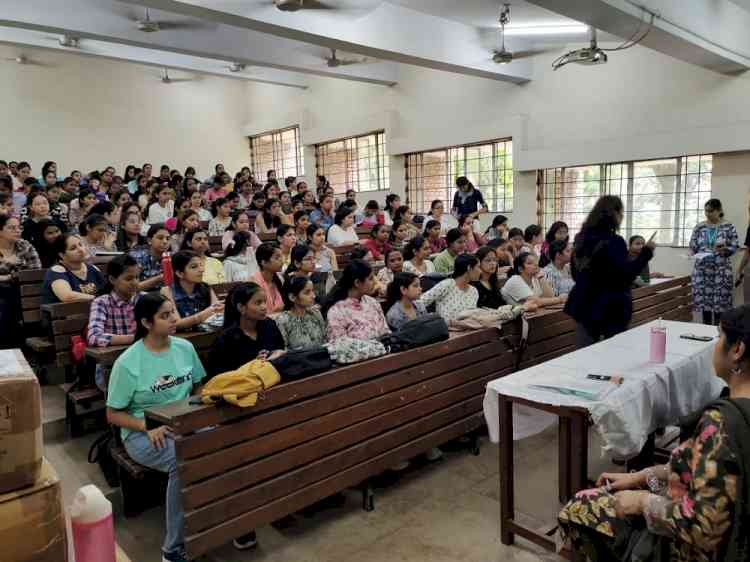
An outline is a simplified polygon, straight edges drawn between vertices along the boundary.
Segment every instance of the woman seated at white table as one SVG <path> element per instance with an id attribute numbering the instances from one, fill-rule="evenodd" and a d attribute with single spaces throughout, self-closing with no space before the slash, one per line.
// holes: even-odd
<path id="1" fill-rule="evenodd" d="M 746 500 L 750 483 L 750 306 L 745 305 L 727 312 L 722 316 L 719 337 L 713 353 L 713 369 L 728 385 L 731 399 L 717 401 L 706 407 L 692 436 L 673 451 L 669 464 L 648 468 L 636 473 L 604 473 L 597 482 L 599 488 L 581 491 L 564 507 L 559 516 L 563 536 L 576 551 L 592 561 L 638 560 L 671 561 L 724 561 L 747 560 L 750 544 L 747 522 L 750 518 L 750 506 Z"/>
<path id="2" fill-rule="evenodd" d="M 527 303 L 534 304 L 538 307 L 542 307 L 563 304 L 567 299 L 567 294 L 556 297 L 553 290 L 545 278 L 540 275 L 537 256 L 527 252 L 523 252 L 515 258 L 511 277 L 507 280 L 502 289 L 502 296 L 508 304 L 520 304 Z"/>

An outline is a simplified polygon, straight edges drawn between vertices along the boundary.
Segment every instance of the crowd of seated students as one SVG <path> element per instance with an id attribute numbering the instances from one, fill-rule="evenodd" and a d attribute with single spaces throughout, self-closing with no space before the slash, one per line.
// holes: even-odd
<path id="1" fill-rule="evenodd" d="M 429 215 L 418 221 L 397 194 L 388 194 L 384 208 L 370 200 L 359 213 L 353 191 L 337 206 L 332 187 L 320 176 L 316 193 L 289 177 L 282 192 L 271 170 L 263 187 L 244 169 L 232 179 L 218 164 L 212 177 L 201 183 L 189 167 L 184 176 L 166 166 L 153 178 L 150 164 L 127 167 L 124 178 L 116 178 L 114 169 L 58 180 L 55 164 L 45 164 L 45 186 L 37 186 L 26 164 L 10 179 L 0 176 L 0 218 L 0 284 L 18 270 L 48 267 L 42 289 L 42 303 L 92 300 L 87 343 L 92 346 L 131 345 L 114 364 L 108 395 L 109 421 L 123 428 L 125 447 L 136 461 L 170 473 L 164 560 L 181 560 L 181 511 L 176 484 L 174 450 L 170 435 L 158 430 L 144 432 L 143 407 L 184 398 L 206 377 L 235 369 L 250 360 L 319 345 L 342 338 L 377 339 L 432 309 L 449 323 L 463 312 L 478 308 L 504 310 L 508 318 L 543 307 L 563 303 L 572 286 L 567 224 L 556 222 L 544 238 L 541 227 L 509 228 L 507 217 L 497 216 L 483 233 L 479 231 L 478 216 L 488 211 L 481 194 L 466 178 L 459 178 L 451 212 L 445 214 L 442 201 L 432 202 Z M 194 330 L 221 313 L 224 321 L 205 370 L 190 343 L 172 338 L 177 331 Z M 145 365 L 155 360 L 167 372 L 192 374 L 165 394 L 153 391 L 155 370 Z M 316 287 L 318 276 L 340 270 L 335 247 L 357 245 L 335 286 L 331 274 L 322 296 Z M 99 251 L 123 251 L 106 265 L 106 275 L 90 259 Z M 222 303 L 211 287 L 226 281 L 239 282 Z M 210 254 L 209 236 L 221 237 L 222 259 Z M 162 266 L 164 255 L 171 252 L 172 281 L 167 284 Z M 3 301 L 3 320 L 19 313 L 6 296 Z M 423 293 L 420 277 L 441 275 L 431 289 Z M 253 533 L 234 541 L 241 549 L 255 543 Z M 355 226 L 371 228 L 369 238 L 361 243 Z M 99 369 L 96 381 L 107 388 L 107 373 Z M 262 243 L 258 235 L 275 235 L 276 241 Z"/>

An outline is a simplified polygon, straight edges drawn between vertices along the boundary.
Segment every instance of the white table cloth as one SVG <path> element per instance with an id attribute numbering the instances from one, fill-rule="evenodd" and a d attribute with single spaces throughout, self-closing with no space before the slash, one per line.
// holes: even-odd
<path id="1" fill-rule="evenodd" d="M 490 382 L 487 386 L 484 402 L 484 411 L 491 440 L 497 444 L 499 438 L 498 393 L 551 405 L 583 407 L 589 411 L 596 429 L 602 437 L 605 450 L 620 458 L 632 457 L 642 449 L 650 433 L 699 410 L 719 396 L 725 383 L 715 375 L 712 365 L 712 355 L 718 332 L 716 327 L 684 322 L 665 321 L 661 324 L 667 328 L 666 358 L 663 364 L 649 363 L 650 329 L 659 323 L 655 321 L 630 330 L 610 339 Z M 514 441 L 540 432 L 557 421 L 557 416 L 543 411 L 514 404 Z M 562 394 L 557 391 L 537 388 L 533 384 L 578 389 L 597 394 L 594 400 Z M 622 385 L 586 379 L 588 374 L 619 375 L 625 379 Z M 714 337 L 710 343 L 681 339 L 682 333 Z"/>

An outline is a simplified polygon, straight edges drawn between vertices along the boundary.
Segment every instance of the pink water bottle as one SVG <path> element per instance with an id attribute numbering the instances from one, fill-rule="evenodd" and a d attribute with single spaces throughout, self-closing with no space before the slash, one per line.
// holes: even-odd
<path id="1" fill-rule="evenodd" d="M 70 510 L 73 547 L 75 555 L 75 562 L 116 562 L 112 509 L 111 503 L 107 500 L 99 488 L 94 485 L 86 485 L 79 489 L 74 498 Z"/>
<path id="2" fill-rule="evenodd" d="M 664 363 L 666 351 L 666 340 L 667 330 L 662 324 L 661 319 L 659 319 L 657 326 L 651 328 L 650 335 L 650 361 L 654 363 Z"/>

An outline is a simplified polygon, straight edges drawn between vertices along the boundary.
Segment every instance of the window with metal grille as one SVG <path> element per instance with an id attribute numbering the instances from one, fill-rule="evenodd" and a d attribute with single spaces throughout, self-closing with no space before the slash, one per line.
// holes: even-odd
<path id="1" fill-rule="evenodd" d="M 648 239 L 656 230 L 658 243 L 671 246 L 687 246 L 694 226 L 703 219 L 703 206 L 711 196 L 713 155 L 696 155 L 641 161 L 547 169 L 540 174 L 538 215 L 546 230 L 556 220 L 565 221 L 573 232 L 577 232 L 600 196 L 610 194 L 622 197 L 625 213 L 620 232 L 625 238 L 638 233 Z"/>
<path id="2" fill-rule="evenodd" d="M 271 131 L 250 137 L 251 164 L 255 179 L 262 183 L 267 179 L 267 170 L 276 170 L 279 182 L 283 187 L 283 178 L 291 176 L 300 176 L 304 174 L 304 166 L 302 148 L 299 139 L 299 126 L 294 126 L 288 128 Z"/>
<path id="3" fill-rule="evenodd" d="M 324 175 L 337 194 L 343 194 L 350 189 L 361 192 L 389 189 L 389 168 L 385 132 L 381 131 L 319 144 L 315 146 L 317 175 Z"/>
<path id="4" fill-rule="evenodd" d="M 475 144 L 456 146 L 416 153 L 406 154 L 406 183 L 410 206 L 418 213 L 428 213 L 433 200 L 443 200 L 445 210 L 451 208 L 456 190 L 455 179 L 460 176 L 466 176 L 476 188 L 480 190 L 491 212 L 513 212 L 513 186 L 512 141 L 508 139 L 499 139 Z"/>

